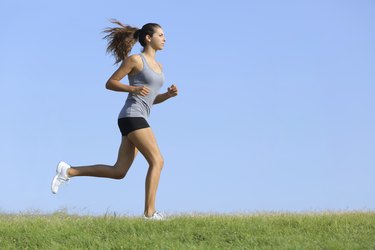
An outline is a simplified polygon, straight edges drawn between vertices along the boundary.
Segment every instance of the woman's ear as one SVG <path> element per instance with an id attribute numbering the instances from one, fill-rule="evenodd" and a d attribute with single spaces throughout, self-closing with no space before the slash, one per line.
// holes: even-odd
<path id="1" fill-rule="evenodd" d="M 151 42 L 151 36 L 150 35 L 146 35 L 146 37 L 145 37 L 148 42 Z"/>

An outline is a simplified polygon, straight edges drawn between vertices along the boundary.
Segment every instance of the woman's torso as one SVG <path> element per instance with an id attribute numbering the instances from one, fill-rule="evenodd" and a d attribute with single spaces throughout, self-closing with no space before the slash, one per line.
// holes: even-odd
<path id="1" fill-rule="evenodd" d="M 140 58 L 141 56 L 143 66 L 141 70 L 128 75 L 129 83 L 132 86 L 147 86 L 150 90 L 149 94 L 145 96 L 141 96 L 133 93 L 129 93 L 124 106 L 120 112 L 119 118 L 128 117 L 143 117 L 146 119 L 149 117 L 151 108 L 153 103 L 161 88 L 164 82 L 164 76 L 163 72 L 159 73 L 152 69 L 148 63 L 144 55 L 140 52 Z"/>

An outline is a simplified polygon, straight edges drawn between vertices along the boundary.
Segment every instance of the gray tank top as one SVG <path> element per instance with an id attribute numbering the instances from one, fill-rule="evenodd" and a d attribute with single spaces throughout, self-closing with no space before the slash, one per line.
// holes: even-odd
<path id="1" fill-rule="evenodd" d="M 152 70 L 149 66 L 143 54 L 140 53 L 143 63 L 143 69 L 138 73 L 134 75 L 128 75 L 129 84 L 132 86 L 147 86 L 150 90 L 149 94 L 145 96 L 141 96 L 133 93 L 129 93 L 127 98 L 125 104 L 119 114 L 118 118 L 131 117 L 143 117 L 147 120 L 150 114 L 150 110 L 157 95 L 164 82 L 164 76 L 163 72 L 159 73 Z"/>

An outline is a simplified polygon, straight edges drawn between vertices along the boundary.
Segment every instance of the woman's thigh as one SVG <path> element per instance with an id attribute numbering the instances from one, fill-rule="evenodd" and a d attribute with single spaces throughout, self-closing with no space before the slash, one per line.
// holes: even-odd
<path id="1" fill-rule="evenodd" d="M 128 134 L 128 138 L 132 143 L 142 154 L 146 159 L 150 165 L 155 163 L 159 163 L 163 161 L 163 158 L 160 152 L 156 139 L 152 130 L 150 126 L 147 128 L 139 129 L 132 132 Z"/>
<path id="2" fill-rule="evenodd" d="M 118 152 L 118 156 L 116 164 L 116 167 L 126 170 L 128 170 L 130 167 L 136 156 L 138 152 L 138 150 L 134 145 L 126 136 L 122 136 L 122 139 L 120 147 Z"/>

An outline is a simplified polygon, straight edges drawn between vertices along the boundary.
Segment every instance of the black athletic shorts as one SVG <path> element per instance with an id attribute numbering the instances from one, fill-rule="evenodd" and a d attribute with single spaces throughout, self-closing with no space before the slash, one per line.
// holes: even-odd
<path id="1" fill-rule="evenodd" d="M 135 130 L 145 128 L 150 127 L 148 123 L 145 118 L 141 117 L 126 117 L 118 119 L 118 125 L 121 132 L 122 136 L 126 136 L 131 132 Z"/>

